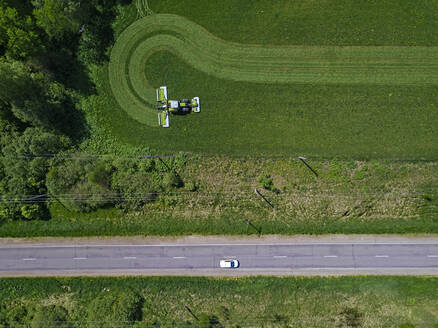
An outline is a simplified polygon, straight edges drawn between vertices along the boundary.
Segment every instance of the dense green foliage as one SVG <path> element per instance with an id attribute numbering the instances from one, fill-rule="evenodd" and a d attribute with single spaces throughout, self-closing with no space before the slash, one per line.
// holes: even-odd
<path id="1" fill-rule="evenodd" d="M 0 3 L 0 52 L 4 54 L 7 58 L 20 59 L 26 59 L 36 54 L 43 49 L 43 43 L 36 29 L 35 23 L 32 17 L 24 17 L 18 13 L 15 8 L 7 7 L 3 0 Z"/>
<path id="2" fill-rule="evenodd" d="M 80 54 L 91 51 L 104 54 L 113 34 L 110 27 L 118 1 L 63 0 L 59 1 L 47 0 L 24 1 L 2 0 L 0 5 L 0 192 L 2 199 L 0 206 L 0 221 L 20 219 L 49 219 L 50 215 L 44 201 L 49 193 L 46 184 L 46 175 L 50 167 L 59 162 L 48 160 L 58 153 L 63 152 L 72 147 L 76 148 L 88 133 L 88 129 L 83 112 L 79 110 L 81 98 L 89 93 L 86 73 L 78 58 L 82 58 Z M 85 25 L 86 34 L 96 39 L 100 38 L 107 41 L 85 45 L 78 30 L 81 25 Z"/>
<path id="3" fill-rule="evenodd" d="M 0 280 L 0 323 L 8 327 L 41 327 L 44 317 L 48 328 L 55 321 L 60 321 L 59 327 L 185 327 L 280 327 L 380 327 L 397 328 L 407 324 L 411 327 L 433 327 L 438 321 L 438 317 L 435 310 L 438 305 L 437 277 L 357 276 L 353 277 L 290 277 L 286 278 L 262 277 L 234 278 L 171 277 L 93 278 L 13 278 Z"/>
<path id="4" fill-rule="evenodd" d="M 98 327 L 106 328 L 107 327 L 112 328 L 120 327 L 121 324 L 126 325 L 132 325 L 134 322 L 142 319 L 142 306 L 143 300 L 138 294 L 129 290 L 122 291 L 110 291 L 95 298 L 91 303 L 88 310 L 88 317 L 89 327 L 97 328 Z"/>
<path id="5" fill-rule="evenodd" d="M 67 209 L 79 212 L 89 212 L 101 208 L 117 205 L 132 209 L 137 209 L 158 198 L 157 193 L 162 192 L 170 192 L 184 186 L 180 176 L 174 172 L 178 162 L 184 166 L 184 160 L 176 161 L 171 161 L 167 164 L 158 163 L 151 159 L 124 158 L 113 160 L 96 160 L 96 158 L 81 158 L 78 154 L 61 161 L 50 169 L 47 175 L 47 186 L 49 193 Z"/>

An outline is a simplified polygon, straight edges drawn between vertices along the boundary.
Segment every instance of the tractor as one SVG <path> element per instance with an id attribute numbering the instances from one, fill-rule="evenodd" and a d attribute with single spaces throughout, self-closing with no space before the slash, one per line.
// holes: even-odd
<path id="1" fill-rule="evenodd" d="M 167 86 L 162 86 L 157 89 L 157 104 L 156 109 L 161 110 L 158 114 L 158 122 L 161 127 L 170 127 L 169 117 L 169 113 L 177 115 L 182 115 L 192 113 L 200 113 L 200 101 L 199 97 L 195 97 L 190 100 L 189 99 L 175 100 L 168 100 L 167 93 Z"/>

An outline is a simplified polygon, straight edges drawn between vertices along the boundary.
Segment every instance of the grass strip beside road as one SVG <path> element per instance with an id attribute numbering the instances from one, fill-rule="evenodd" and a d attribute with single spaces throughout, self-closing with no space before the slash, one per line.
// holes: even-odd
<path id="1" fill-rule="evenodd" d="M 330 327 L 351 326 L 353 322 L 360 327 L 399 327 L 403 324 L 412 324 L 408 327 L 433 327 L 438 321 L 438 316 L 435 310 L 438 306 L 437 278 L 384 276 L 333 277 L 296 277 L 284 278 L 262 277 L 238 278 L 192 278 L 188 277 L 116 278 L 16 278 L 0 279 L 0 322 L 10 324 L 10 320 L 15 320 L 15 324 L 30 325 L 35 312 L 42 306 L 53 305 L 65 307 L 68 314 L 67 320 L 71 322 L 73 327 L 90 326 L 88 321 L 96 319 L 96 313 L 90 313 L 98 307 L 104 316 L 110 313 L 123 315 L 116 309 L 111 310 L 111 305 L 123 300 L 127 302 L 137 298 L 135 303 L 138 307 L 128 308 L 137 315 L 128 316 L 126 327 L 174 326 L 197 326 L 201 324 L 185 309 L 186 305 L 198 319 L 204 315 L 214 317 L 222 326 L 229 327 L 236 325 L 243 327 L 263 326 L 268 327 L 288 326 L 301 327 Z M 134 299 L 128 295 L 138 295 Z"/>
<path id="2" fill-rule="evenodd" d="M 167 236 L 175 236 L 195 234 L 206 235 L 257 235 L 258 231 L 251 226 L 247 228 L 246 218 L 257 228 L 261 229 L 261 235 L 276 234 L 280 235 L 347 233 L 357 234 L 414 233 L 438 233 L 438 206 L 437 181 L 430 178 L 437 176 L 438 163 L 370 162 L 333 160 L 329 161 L 307 160 L 319 175 L 317 179 L 298 159 L 228 159 L 217 157 L 194 157 L 178 170 L 183 182 L 191 189 L 176 189 L 171 192 L 157 195 L 157 200 L 141 208 L 124 211 L 120 209 L 103 209 L 90 213 L 69 212 L 56 203 L 51 203 L 51 219 L 35 221 L 5 221 L 0 224 L 0 236 L 9 237 L 64 236 Z M 271 190 L 264 189 L 258 179 L 262 175 L 269 175 L 272 182 Z M 274 206 L 274 210 L 254 193 L 256 187 Z"/>

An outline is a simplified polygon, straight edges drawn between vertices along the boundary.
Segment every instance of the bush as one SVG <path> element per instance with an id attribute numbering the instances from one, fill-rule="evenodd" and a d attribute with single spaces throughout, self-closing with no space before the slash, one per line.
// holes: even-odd
<path id="1" fill-rule="evenodd" d="M 199 328 L 217 328 L 222 327 L 222 326 L 218 319 L 215 315 L 202 314 L 199 316 L 199 320 L 198 322 Z"/>
<path id="2" fill-rule="evenodd" d="M 272 191 L 276 190 L 275 189 L 271 176 L 268 174 L 263 174 L 258 177 L 258 181 L 262 186 L 265 189 Z"/>
<path id="3" fill-rule="evenodd" d="M 142 165 L 137 165 L 134 162 L 130 163 L 126 162 L 115 163 L 116 168 L 112 176 L 112 182 L 111 187 L 113 191 L 119 193 L 121 198 L 119 203 L 129 207 L 137 208 L 156 199 L 156 189 L 158 189 L 150 175 Z"/>
<path id="4" fill-rule="evenodd" d="M 114 203 L 114 198 L 108 196 L 111 191 L 106 184 L 109 184 L 109 174 L 111 173 L 106 172 L 106 168 L 102 168 L 102 163 L 96 163 L 89 159 L 84 159 L 79 158 L 65 162 L 60 165 L 51 168 L 47 175 L 46 182 L 49 193 L 59 201 L 67 208 L 74 211 L 85 212 L 89 212 Z M 99 184 L 93 182 L 93 180 L 99 182 Z"/>
<path id="5" fill-rule="evenodd" d="M 180 176 L 174 172 L 166 172 L 163 178 L 163 185 L 166 189 L 170 189 L 174 187 L 178 188 L 183 186 L 184 184 Z"/>
<path id="6" fill-rule="evenodd" d="M 138 294 L 130 290 L 123 291 L 114 291 L 103 294 L 96 298 L 91 303 L 88 309 L 88 320 L 89 322 L 88 327 L 119 327 L 122 325 L 131 325 L 136 321 L 141 320 L 141 315 L 142 299 Z"/>
<path id="7" fill-rule="evenodd" d="M 100 185 L 103 187 L 109 187 L 111 184 L 111 179 L 112 169 L 110 165 L 106 165 L 102 162 L 103 163 L 99 163 L 90 173 L 89 176 L 89 180 L 93 183 Z"/>
<path id="8" fill-rule="evenodd" d="M 189 182 L 184 185 L 185 190 L 192 192 L 196 191 L 197 189 L 197 185 L 193 182 Z"/>
<path id="9" fill-rule="evenodd" d="M 23 305 L 19 305 L 14 307 L 7 312 L 6 319 L 8 323 L 9 324 L 5 326 L 7 327 L 18 327 L 25 326 L 28 322 L 28 312 L 27 308 Z"/>

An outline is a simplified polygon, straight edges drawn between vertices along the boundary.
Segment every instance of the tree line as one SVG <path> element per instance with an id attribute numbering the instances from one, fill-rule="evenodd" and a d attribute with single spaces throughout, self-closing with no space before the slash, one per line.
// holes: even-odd
<path id="1" fill-rule="evenodd" d="M 40 154 L 58 154 L 78 151 L 79 144 L 87 137 L 88 127 L 80 105 L 79 95 L 86 95 L 92 93 L 92 85 L 87 83 L 87 67 L 100 64 L 107 60 L 107 49 L 113 41 L 111 24 L 116 14 L 116 5 L 130 2 L 121 0 L 0 0 L 0 202 L 0 221 L 15 219 L 39 219 L 49 217 L 46 203 L 26 202 L 17 202 L 25 195 L 39 195 L 58 192 L 64 193 L 76 190 L 82 192 L 104 191 L 108 188 L 118 191 L 123 190 L 116 177 L 121 175 L 114 167 L 122 168 L 116 165 L 107 171 L 103 164 L 93 165 L 89 163 L 63 163 L 59 160 L 50 161 L 34 156 Z M 55 177 L 64 178 L 61 168 L 53 168 L 56 164 L 75 173 L 78 181 L 57 183 Z M 115 177 L 111 183 L 103 180 L 114 173 Z M 85 183 L 82 173 L 90 177 L 90 183 Z M 86 211 L 97 206 L 85 205 Z"/>

